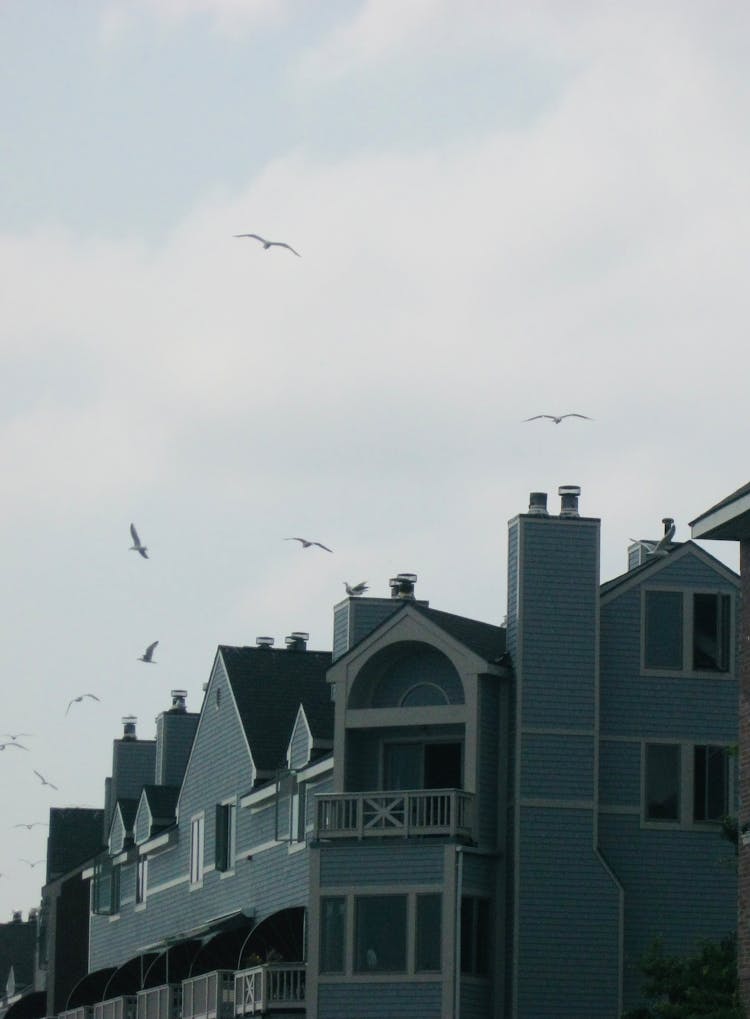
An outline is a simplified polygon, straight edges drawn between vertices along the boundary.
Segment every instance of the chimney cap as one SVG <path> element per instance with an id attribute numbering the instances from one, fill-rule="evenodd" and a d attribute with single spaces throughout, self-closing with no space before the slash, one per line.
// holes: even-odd
<path id="1" fill-rule="evenodd" d="M 274 645 L 274 637 L 270 636 L 257 636 L 256 639 L 256 647 L 262 647 L 269 648 Z"/>
<path id="2" fill-rule="evenodd" d="M 532 515 L 543 516 L 548 516 L 547 503 L 547 493 L 535 491 L 529 494 L 529 502 L 528 513 Z"/>
<path id="3" fill-rule="evenodd" d="M 418 579 L 415 573 L 402 572 L 389 579 L 389 583 L 392 598 L 414 599 L 414 587 Z"/>
<path id="4" fill-rule="evenodd" d="M 562 496 L 567 495 L 580 496 L 581 492 L 581 487 L 578 485 L 561 485 L 558 489 L 558 495 Z"/>

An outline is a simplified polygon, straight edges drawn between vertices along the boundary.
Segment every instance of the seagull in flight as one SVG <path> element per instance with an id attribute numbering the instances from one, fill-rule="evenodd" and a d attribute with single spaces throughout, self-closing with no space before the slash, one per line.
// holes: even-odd
<path id="1" fill-rule="evenodd" d="M 526 422 L 539 419 L 547 419 L 551 420 L 556 424 L 560 424 L 563 419 L 573 417 L 589 420 L 594 420 L 586 415 L 573 412 L 558 416 L 549 414 L 539 414 L 523 420 Z"/>
<path id="2" fill-rule="evenodd" d="M 130 533 L 134 543 L 130 548 L 130 550 L 135 550 L 144 558 L 148 559 L 147 546 L 141 544 L 141 542 L 134 524 L 130 523 Z"/>
<path id="3" fill-rule="evenodd" d="M 303 548 L 308 548 L 312 546 L 316 546 L 329 552 L 333 552 L 333 550 L 318 541 L 314 541 L 299 537 L 288 537 L 283 540 L 294 540 L 300 542 Z"/>
<path id="4" fill-rule="evenodd" d="M 18 823 L 11 826 L 11 827 L 16 828 L 24 828 L 30 830 L 36 826 L 49 826 L 43 822 L 33 822 L 31 823 Z"/>
<path id="5" fill-rule="evenodd" d="M 69 711 L 71 706 L 75 703 L 83 702 L 84 698 L 89 698 L 97 701 L 101 700 L 95 695 L 91 693 L 84 693 L 70 700 L 67 706 L 65 714 L 67 715 Z"/>
<path id="6" fill-rule="evenodd" d="M 264 238 L 259 235 L 252 233 L 246 233 L 233 236 L 237 238 L 250 238 L 258 240 L 263 246 L 266 251 L 273 246 L 279 246 L 288 249 L 298 257 L 301 257 L 297 251 L 285 242 L 271 241 Z"/>
<path id="7" fill-rule="evenodd" d="M 364 594 L 368 590 L 368 586 L 367 582 L 361 582 L 352 586 L 347 582 L 343 582 L 346 590 L 347 595 L 354 597 L 358 597 Z"/>
<path id="8" fill-rule="evenodd" d="M 58 790 L 57 786 L 47 780 L 42 774 L 35 770 L 34 769 L 34 774 L 39 778 L 43 786 L 48 786 L 54 790 Z"/>
<path id="9" fill-rule="evenodd" d="M 661 520 L 664 526 L 664 533 L 661 539 L 656 543 L 630 538 L 631 542 L 640 546 L 646 550 L 647 554 L 654 555 L 664 555 L 669 552 L 676 529 L 674 519 L 665 517 Z"/>
<path id="10" fill-rule="evenodd" d="M 4 751 L 7 747 L 16 748 L 23 750 L 28 751 L 28 748 L 21 744 L 15 741 L 12 742 L 0 743 L 0 751 Z"/>
<path id="11" fill-rule="evenodd" d="M 138 656 L 138 660 L 146 663 L 157 664 L 153 659 L 154 649 L 158 646 L 159 642 L 158 640 L 151 643 L 146 649 L 142 656 Z"/>
<path id="12" fill-rule="evenodd" d="M 22 732 L 24 733 L 4 733 L 0 734 L 0 738 L 11 739 L 9 740 L 15 741 L 20 738 L 32 736 L 33 734 Z"/>
<path id="13" fill-rule="evenodd" d="M 47 861 L 44 859 L 33 861 L 24 858 L 20 858 L 20 862 L 24 862 L 28 864 L 32 869 L 38 865 Z"/>

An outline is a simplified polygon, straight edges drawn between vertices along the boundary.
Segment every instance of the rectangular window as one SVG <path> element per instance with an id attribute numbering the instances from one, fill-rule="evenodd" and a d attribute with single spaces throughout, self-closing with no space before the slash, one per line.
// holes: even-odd
<path id="1" fill-rule="evenodd" d="M 320 970 L 324 973 L 339 973 L 344 971 L 344 952 L 346 923 L 345 918 L 345 911 L 346 901 L 344 897 L 322 897 L 321 901 L 320 930 Z"/>
<path id="2" fill-rule="evenodd" d="M 305 842 L 306 838 L 306 783 L 297 783 L 295 792 L 293 793 L 290 816 L 290 842 Z"/>
<path id="3" fill-rule="evenodd" d="M 111 859 L 107 856 L 102 858 L 95 864 L 94 873 L 92 899 L 92 911 L 99 915 L 114 915 L 118 913 L 120 908 L 120 867 L 112 865 Z"/>
<path id="4" fill-rule="evenodd" d="M 683 666 L 683 597 L 681 591 L 648 590 L 645 594 L 644 666 L 650 669 L 668 669 L 681 670 Z"/>
<path id="5" fill-rule="evenodd" d="M 680 818 L 680 767 L 681 749 L 678 744 L 663 744 L 656 743 L 645 745 L 645 820 L 650 821 L 678 822 Z"/>
<path id="6" fill-rule="evenodd" d="M 216 810 L 215 859 L 216 870 L 222 872 L 230 870 L 234 864 L 235 829 L 236 823 L 236 805 L 231 803 L 217 805 Z"/>
<path id="7" fill-rule="evenodd" d="M 137 863 L 136 876 L 135 901 L 137 905 L 146 902 L 147 892 L 148 866 L 148 858 L 144 856 L 140 856 Z"/>
<path id="8" fill-rule="evenodd" d="M 204 839 L 204 817 L 201 815 L 192 819 L 191 824 L 190 853 L 190 864 L 189 879 L 191 885 L 197 885 L 202 883 L 203 873 Z"/>
<path id="9" fill-rule="evenodd" d="M 384 787 L 389 790 L 458 789 L 463 788 L 462 771 L 462 744 L 438 741 L 430 743 L 409 742 L 405 743 L 386 743 L 384 747 Z"/>
<path id="10" fill-rule="evenodd" d="M 491 933 L 490 926 L 490 904 L 488 899 L 466 896 L 461 901 L 460 931 L 461 957 L 461 972 L 484 977 L 489 974 L 490 944 Z"/>
<path id="11" fill-rule="evenodd" d="M 730 755 L 727 747 L 705 745 L 693 747 L 693 819 L 697 822 L 719 822 L 730 813 Z"/>
<path id="12" fill-rule="evenodd" d="M 406 972 L 406 895 L 379 895 L 374 896 L 358 896 L 355 900 L 355 971 L 362 973 Z"/>
<path id="13" fill-rule="evenodd" d="M 693 670 L 698 671 L 710 671 L 725 672 L 729 670 L 731 600 L 729 595 L 696 593 L 693 597 L 693 627 L 692 640 Z"/>
<path id="14" fill-rule="evenodd" d="M 442 902 L 440 894 L 421 894 L 416 897 L 416 938 L 415 967 L 417 972 L 424 971 L 441 971 L 441 945 L 442 941 L 441 926 L 441 914 Z"/>

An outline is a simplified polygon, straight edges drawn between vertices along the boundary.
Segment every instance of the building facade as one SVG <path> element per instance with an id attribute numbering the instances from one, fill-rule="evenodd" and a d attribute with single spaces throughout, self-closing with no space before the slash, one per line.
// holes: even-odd
<path id="1" fill-rule="evenodd" d="M 671 952 L 690 952 L 699 938 L 721 938 L 735 928 L 737 881 L 735 847 L 720 836 L 725 817 L 736 813 L 735 748 L 737 740 L 738 577 L 692 542 L 634 543 L 626 574 L 600 584 L 600 521 L 580 515 L 577 489 L 568 487 L 555 514 L 539 492 L 508 526 L 508 617 L 502 626 L 439 611 L 417 596 L 414 574 L 393 577 L 389 597 L 349 597 L 334 607 L 333 652 L 308 651 L 304 634 L 291 634 L 282 650 L 261 637 L 256 647 L 218 649 L 199 715 L 187 713 L 182 696 L 157 721 L 156 740 L 138 740 L 131 719 L 116 746 L 105 802 L 102 850 L 81 873 L 91 890 L 87 973 L 67 996 L 64 1019 L 217 1019 L 265 1013 L 314 1019 L 449 1019 L 614 1019 L 641 999 L 640 958 L 657 936 Z"/>

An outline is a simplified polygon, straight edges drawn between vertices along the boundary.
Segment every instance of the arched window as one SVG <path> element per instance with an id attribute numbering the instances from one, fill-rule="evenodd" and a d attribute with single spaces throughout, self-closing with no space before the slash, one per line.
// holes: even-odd
<path id="1" fill-rule="evenodd" d="M 448 702 L 445 692 L 439 687 L 432 683 L 418 683 L 411 687 L 403 696 L 400 702 L 400 706 L 405 707 L 439 705 L 447 704 Z"/>

